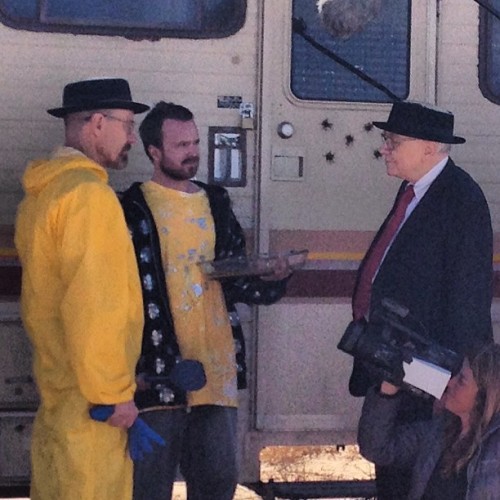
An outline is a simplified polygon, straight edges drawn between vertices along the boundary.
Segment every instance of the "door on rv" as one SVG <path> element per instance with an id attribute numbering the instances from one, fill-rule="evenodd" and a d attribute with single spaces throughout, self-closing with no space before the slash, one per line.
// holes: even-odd
<path id="1" fill-rule="evenodd" d="M 296 432 L 296 443 L 310 441 L 311 435 L 326 443 L 354 442 L 360 401 L 348 395 L 347 386 L 352 361 L 349 356 L 337 350 L 336 346 L 351 318 L 350 289 L 353 274 L 368 243 L 391 205 L 398 182 L 385 176 L 385 166 L 377 151 L 381 144 L 380 132 L 371 126 L 372 120 L 385 120 L 393 99 L 433 100 L 436 32 L 435 2 L 400 0 L 388 2 L 343 2 L 373 8 L 371 12 L 359 11 L 356 22 L 347 27 L 334 25 L 327 15 L 321 16 L 316 3 L 326 6 L 330 1 L 285 0 L 277 7 L 274 1 L 265 2 L 262 18 L 263 50 L 261 99 L 260 176 L 260 250 L 275 252 L 306 248 L 310 251 L 306 267 L 293 277 L 287 297 L 275 306 L 260 308 L 258 316 L 256 426 L 263 436 L 280 431 Z"/>

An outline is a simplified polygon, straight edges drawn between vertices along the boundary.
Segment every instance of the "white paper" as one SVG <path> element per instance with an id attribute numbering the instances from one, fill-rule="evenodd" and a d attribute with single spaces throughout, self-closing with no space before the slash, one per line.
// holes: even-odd
<path id="1" fill-rule="evenodd" d="M 411 363 L 403 362 L 403 367 L 405 374 L 403 381 L 426 392 L 440 400 L 451 377 L 451 372 L 441 367 L 415 357 Z"/>

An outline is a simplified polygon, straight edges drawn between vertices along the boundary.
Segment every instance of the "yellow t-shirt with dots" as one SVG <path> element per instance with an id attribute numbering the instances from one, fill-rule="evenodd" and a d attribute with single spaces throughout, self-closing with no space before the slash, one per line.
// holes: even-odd
<path id="1" fill-rule="evenodd" d="M 203 364 L 207 378 L 207 384 L 202 389 L 188 393 L 188 406 L 209 404 L 225 406 L 237 406 L 237 382 L 234 343 L 228 315 L 220 283 L 206 278 L 197 264 L 203 260 L 213 260 L 214 256 L 215 237 L 214 224 L 208 200 L 204 190 L 194 193 L 187 193 L 164 187 L 152 181 L 142 184 L 142 190 L 148 205 L 153 215 L 159 236 L 168 295 L 178 343 L 183 359 L 199 360 Z"/>

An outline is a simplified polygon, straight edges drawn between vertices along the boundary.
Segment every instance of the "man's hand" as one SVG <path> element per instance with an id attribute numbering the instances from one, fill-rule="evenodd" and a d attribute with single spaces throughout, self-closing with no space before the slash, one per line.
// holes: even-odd
<path id="1" fill-rule="evenodd" d="M 399 387 L 395 386 L 387 381 L 383 381 L 381 384 L 380 389 L 380 394 L 389 396 L 390 395 L 394 395 L 399 391 Z"/>
<path id="2" fill-rule="evenodd" d="M 127 402 L 116 404 L 113 414 L 110 417 L 106 422 L 108 424 L 112 426 L 117 427 L 124 429 L 130 428 L 133 424 L 138 416 L 138 410 L 133 400 Z"/>
<path id="3" fill-rule="evenodd" d="M 123 428 L 128 431 L 128 446 L 130 455 L 133 461 L 143 460 L 144 455 L 153 451 L 153 442 L 165 447 L 165 440 L 152 429 L 139 417 L 133 419 L 133 425 L 116 425 Z M 121 422 L 125 422 L 124 413 L 130 413 L 130 407 L 132 404 L 132 414 L 137 413 L 134 403 L 132 401 L 116 405 L 94 405 L 89 410 L 89 414 L 92 419 L 101 422 L 110 424 L 111 419 L 120 415 Z M 118 413 L 115 410 L 119 407 Z"/>
<path id="4" fill-rule="evenodd" d="M 292 273 L 292 269 L 289 264 L 286 256 L 279 256 L 273 263 L 273 271 L 272 273 L 261 276 L 261 279 L 268 281 L 276 281 L 284 279 L 288 277 Z"/>

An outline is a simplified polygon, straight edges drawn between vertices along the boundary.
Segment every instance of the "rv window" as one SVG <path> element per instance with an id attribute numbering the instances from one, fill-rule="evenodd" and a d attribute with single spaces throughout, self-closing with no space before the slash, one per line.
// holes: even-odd
<path id="1" fill-rule="evenodd" d="M 327 10 L 330 0 L 313 1 L 293 0 L 293 23 L 291 53 L 291 91 L 297 98 L 305 100 L 365 102 L 390 102 L 396 98 L 405 99 L 409 92 L 410 25 L 411 1 L 405 0 L 352 2 L 352 7 L 345 1 L 342 13 L 349 22 L 336 24 L 339 20 L 339 11 L 331 19 L 327 17 L 328 10 L 319 11 L 318 4 Z"/>
<path id="2" fill-rule="evenodd" d="M 246 10 L 246 0 L 114 0 L 110 1 L 94 0 L 0 0 L 0 19 L 6 24 L 15 28 L 39 31 L 50 31 L 154 38 L 163 37 L 202 38 L 217 38 L 231 35 L 240 29 L 244 22 Z"/>
<path id="3" fill-rule="evenodd" d="M 500 0 L 490 0 L 488 4 L 492 11 L 481 8 L 480 22 L 479 63 L 479 84 L 481 91 L 486 98 L 497 104 L 500 104 L 500 4 Z"/>

